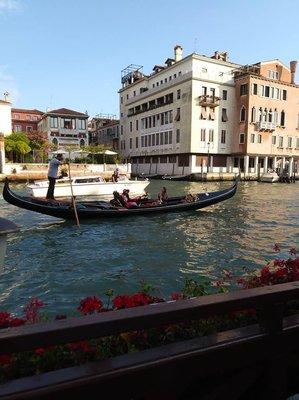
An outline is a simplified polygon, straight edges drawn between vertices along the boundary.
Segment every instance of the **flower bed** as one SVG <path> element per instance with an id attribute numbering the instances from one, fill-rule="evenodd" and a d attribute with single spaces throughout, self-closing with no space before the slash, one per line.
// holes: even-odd
<path id="1" fill-rule="evenodd" d="M 257 313 L 255 309 L 246 309 L 226 315 L 192 321 L 184 321 L 180 323 L 164 325 L 159 327 L 124 333 L 98 339 L 87 340 L 42 348 L 15 354 L 0 355 L 0 382 L 75 365 L 83 364 L 88 361 L 101 360 L 130 352 L 138 351 L 172 342 L 184 340 L 208 334 L 251 324 L 257 321 Z M 111 289 L 105 293 L 107 301 L 95 296 L 88 297 L 80 301 L 77 310 L 82 315 L 111 312 L 116 310 L 141 306 L 167 301 L 176 301 L 197 297 L 213 293 L 222 293 L 237 285 L 244 289 L 289 282 L 299 280 L 299 259 L 296 255 L 296 251 L 293 247 L 290 251 L 290 257 L 286 259 L 276 259 L 267 263 L 265 267 L 252 273 L 245 273 L 243 277 L 238 279 L 228 271 L 224 271 L 223 278 L 215 282 L 207 282 L 203 284 L 199 284 L 193 280 L 187 279 L 183 290 L 177 293 L 173 293 L 169 300 L 163 299 L 152 295 L 152 288 L 148 285 L 143 285 L 138 292 L 132 295 L 115 295 Z M 0 313 L 0 328 L 2 329 L 37 323 L 43 321 L 44 317 L 39 313 L 44 304 L 41 300 L 34 298 L 26 306 L 22 317 L 15 316 L 5 311 Z M 285 310 L 288 313 L 298 311 L 298 305 L 294 303 Z M 56 320 L 65 319 L 67 315 L 56 315 Z M 274 245 L 274 251 L 279 252 L 279 245 Z"/>

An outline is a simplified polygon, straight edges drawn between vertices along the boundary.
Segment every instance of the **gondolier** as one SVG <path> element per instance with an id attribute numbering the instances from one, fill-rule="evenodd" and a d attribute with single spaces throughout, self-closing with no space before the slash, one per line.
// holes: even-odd
<path id="1" fill-rule="evenodd" d="M 49 184 L 47 193 L 46 198 L 49 199 L 53 199 L 54 201 L 54 192 L 56 179 L 58 178 L 58 169 L 60 165 L 65 164 L 66 164 L 63 160 L 63 154 L 60 153 L 56 155 L 56 157 L 51 160 L 49 164 L 48 174 L 48 178 Z"/>

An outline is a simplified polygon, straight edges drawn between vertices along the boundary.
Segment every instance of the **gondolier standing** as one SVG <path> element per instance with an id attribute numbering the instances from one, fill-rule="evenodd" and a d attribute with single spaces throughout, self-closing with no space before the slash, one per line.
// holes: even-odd
<path id="1" fill-rule="evenodd" d="M 49 184 L 47 193 L 46 198 L 49 199 L 53 199 L 54 201 L 54 192 L 56 179 L 58 178 L 58 169 L 60 165 L 65 164 L 63 160 L 63 154 L 57 154 L 56 157 L 51 160 L 49 164 L 48 175 Z"/>

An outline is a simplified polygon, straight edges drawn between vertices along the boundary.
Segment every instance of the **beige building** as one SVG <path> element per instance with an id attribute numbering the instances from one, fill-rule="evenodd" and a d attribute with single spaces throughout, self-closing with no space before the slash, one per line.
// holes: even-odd
<path id="1" fill-rule="evenodd" d="M 48 111 L 44 114 L 38 124 L 38 130 L 41 132 L 47 133 L 49 142 L 55 146 L 63 146 L 72 145 L 85 146 L 89 144 L 88 135 L 88 116 L 87 114 L 64 108 Z"/>
<path id="2" fill-rule="evenodd" d="M 235 73 L 237 111 L 236 116 L 236 124 L 232 149 L 234 156 L 234 164 L 246 173 L 257 173 L 259 168 L 261 172 L 271 169 L 280 169 L 289 168 L 289 172 L 298 171 L 299 151 L 299 87 L 294 81 L 296 66 L 296 62 L 290 62 L 290 69 L 278 60 L 262 62 L 249 66 L 245 66 Z"/>
<path id="3" fill-rule="evenodd" d="M 115 115 L 105 114 L 98 114 L 90 120 L 88 126 L 89 132 L 90 144 L 99 145 L 104 145 L 110 147 L 115 150 L 119 150 L 119 132 L 120 128 L 119 121 Z"/>
<path id="4" fill-rule="evenodd" d="M 168 58 L 163 65 L 155 65 L 152 74 L 148 75 L 144 74 L 141 66 L 131 65 L 122 71 L 122 87 L 119 91 L 120 99 L 120 150 L 124 157 L 131 160 L 133 172 L 149 174 L 167 174 L 178 175 L 211 171 L 226 171 L 232 169 L 231 151 L 235 121 L 236 107 L 234 72 L 240 65 L 229 62 L 227 53 L 216 52 L 211 58 L 193 53 L 183 59 L 182 46 L 175 46 L 174 51 L 174 58 Z"/>
<path id="5" fill-rule="evenodd" d="M 0 131 L 4 136 L 9 135 L 12 133 L 11 113 L 11 104 L 7 99 L 5 100 L 0 100 Z"/>

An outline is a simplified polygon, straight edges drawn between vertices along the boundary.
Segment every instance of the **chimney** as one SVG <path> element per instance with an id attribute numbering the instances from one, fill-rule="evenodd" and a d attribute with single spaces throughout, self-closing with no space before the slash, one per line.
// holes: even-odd
<path id="1" fill-rule="evenodd" d="M 290 63 L 291 79 L 291 83 L 294 84 L 295 82 L 295 72 L 296 74 L 297 61 L 291 61 Z"/>
<path id="2" fill-rule="evenodd" d="M 183 49 L 180 45 L 176 45 L 174 48 L 174 54 L 175 62 L 177 62 L 183 59 L 182 55 Z"/>

